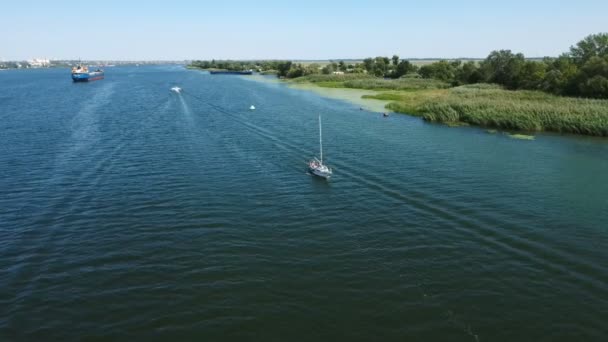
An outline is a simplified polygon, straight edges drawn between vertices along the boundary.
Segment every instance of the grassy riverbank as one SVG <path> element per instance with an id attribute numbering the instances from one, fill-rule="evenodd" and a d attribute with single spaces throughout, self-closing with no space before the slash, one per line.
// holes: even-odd
<path id="1" fill-rule="evenodd" d="M 557 96 L 537 91 L 516 91 L 506 90 L 497 85 L 483 84 L 475 84 L 451 88 L 445 83 L 436 80 L 418 79 L 407 79 L 389 80 L 365 76 L 357 78 L 355 74 L 349 77 L 313 75 L 299 78 L 293 81 L 297 83 L 305 82 L 315 84 L 322 87 L 367 89 L 380 90 L 375 94 L 363 95 L 363 98 L 390 101 L 386 108 L 392 111 L 420 116 L 425 120 L 453 125 L 466 124 L 512 131 L 537 132 L 544 131 L 599 136 L 608 136 L 608 100 L 587 99 Z"/>
<path id="2" fill-rule="evenodd" d="M 493 85 L 469 85 L 443 90 L 428 90 L 405 93 L 384 93 L 370 96 L 370 98 L 385 99 L 391 96 L 393 101 L 386 107 L 397 112 L 408 113 L 421 116 L 427 121 L 451 124 L 462 123 L 491 128 L 532 132 L 545 131 L 600 136 L 608 136 L 608 100 L 600 100 L 560 97 L 536 91 L 509 91 Z"/>
<path id="3" fill-rule="evenodd" d="M 450 88 L 449 84 L 441 81 L 428 79 L 414 78 L 386 79 L 370 76 L 363 74 L 345 74 L 343 75 L 312 75 L 300 77 L 290 81 L 297 83 L 312 83 L 322 87 L 362 89 L 383 91 L 390 90 L 400 90 L 407 91 L 427 89 L 441 89 Z"/>

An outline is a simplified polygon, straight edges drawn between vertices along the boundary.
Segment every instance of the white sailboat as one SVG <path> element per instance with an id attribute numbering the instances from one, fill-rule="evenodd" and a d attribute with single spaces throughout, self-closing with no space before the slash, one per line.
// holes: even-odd
<path id="1" fill-rule="evenodd" d="M 320 152 L 320 156 L 318 160 L 315 156 L 312 160 L 310 160 L 308 165 L 309 167 L 309 171 L 314 175 L 324 178 L 329 179 L 332 174 L 332 169 L 327 166 L 328 165 L 323 164 L 323 159 L 322 136 L 322 130 L 321 117 L 319 114 L 319 136 Z"/>

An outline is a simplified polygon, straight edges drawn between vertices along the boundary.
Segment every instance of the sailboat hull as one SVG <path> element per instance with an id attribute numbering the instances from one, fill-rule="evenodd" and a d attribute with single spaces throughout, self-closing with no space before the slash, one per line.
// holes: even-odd
<path id="1" fill-rule="evenodd" d="M 314 175 L 323 178 L 328 179 L 331 177 L 332 173 L 327 171 L 324 171 L 316 169 L 310 169 L 310 172 Z"/>
<path id="2" fill-rule="evenodd" d="M 309 170 L 313 175 L 324 178 L 329 178 L 332 174 L 332 169 L 328 167 L 315 158 L 309 162 Z"/>

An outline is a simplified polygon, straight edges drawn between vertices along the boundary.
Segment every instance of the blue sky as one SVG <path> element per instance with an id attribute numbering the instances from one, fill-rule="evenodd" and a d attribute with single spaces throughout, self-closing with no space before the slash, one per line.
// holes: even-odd
<path id="1" fill-rule="evenodd" d="M 589 34 L 608 31 L 608 1 L 575 1 L 515 0 L 495 2 L 487 1 L 392 1 L 336 1 L 301 0 L 296 2 L 284 1 L 151 1 L 35 1 L 7 1 L 0 6 L 0 59 L 9 60 L 43 57 L 59 59 L 284 59 L 335 59 L 397 54 L 403 58 L 446 57 L 484 57 L 494 49 L 509 49 L 530 56 L 556 56 Z"/>

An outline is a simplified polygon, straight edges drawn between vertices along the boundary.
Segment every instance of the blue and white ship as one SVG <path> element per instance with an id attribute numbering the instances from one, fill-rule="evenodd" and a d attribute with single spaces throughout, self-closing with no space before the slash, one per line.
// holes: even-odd
<path id="1" fill-rule="evenodd" d="M 78 64 L 78 65 L 72 68 L 72 80 L 75 82 L 85 82 L 99 80 L 104 78 L 104 71 L 100 69 L 90 72 L 87 66 L 83 66 L 82 64 Z"/>

